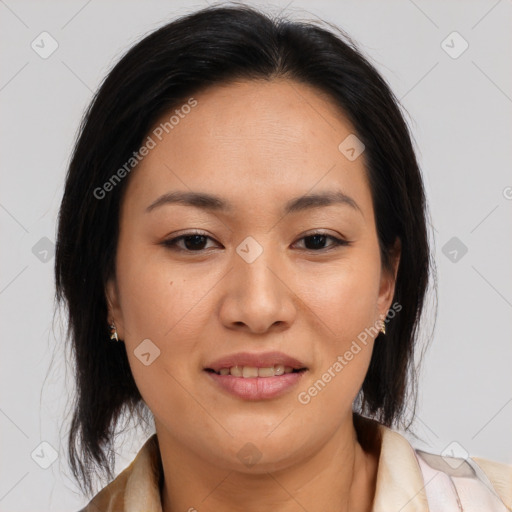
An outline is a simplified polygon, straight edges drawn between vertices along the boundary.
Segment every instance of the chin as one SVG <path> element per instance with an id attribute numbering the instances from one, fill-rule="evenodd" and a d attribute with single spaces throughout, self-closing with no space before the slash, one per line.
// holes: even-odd
<path id="1" fill-rule="evenodd" d="M 279 436 L 274 432 L 269 437 L 266 432 L 254 431 L 237 434 L 224 447 L 220 443 L 216 445 L 217 454 L 212 454 L 216 465 L 228 470 L 249 474 L 263 474 L 283 470 L 295 464 L 305 456 L 304 443 L 299 439 L 284 431 Z"/>

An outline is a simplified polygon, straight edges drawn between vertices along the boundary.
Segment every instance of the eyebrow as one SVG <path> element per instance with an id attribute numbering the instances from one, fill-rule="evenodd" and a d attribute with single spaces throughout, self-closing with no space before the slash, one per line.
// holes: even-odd
<path id="1" fill-rule="evenodd" d="M 171 204 L 180 204 L 184 205 L 212 211 L 233 212 L 233 205 L 221 197 L 210 194 L 190 191 L 186 192 L 182 191 L 174 191 L 163 195 L 159 197 L 146 208 L 147 213 L 161 206 Z M 313 193 L 294 198 L 285 203 L 283 210 L 283 214 L 293 213 L 309 209 L 329 206 L 337 204 L 342 205 L 346 205 L 363 214 L 361 209 L 355 200 L 340 191 L 324 191 L 326 192 Z"/>

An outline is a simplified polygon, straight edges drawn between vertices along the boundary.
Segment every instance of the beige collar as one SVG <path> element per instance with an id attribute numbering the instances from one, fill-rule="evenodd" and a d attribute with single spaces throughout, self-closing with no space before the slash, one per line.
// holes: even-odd
<path id="1" fill-rule="evenodd" d="M 381 444 L 373 512 L 388 512 L 394 510 L 404 512 L 428 512 L 428 508 L 421 471 L 411 445 L 402 435 L 372 420 L 365 420 L 364 424 L 367 436 L 380 434 Z M 124 497 L 125 512 L 139 512 L 143 510 L 150 512 L 162 512 L 160 492 L 158 484 L 161 473 L 157 435 L 153 434 L 145 443 L 129 467 L 125 469 L 127 476 Z"/>
<path id="2" fill-rule="evenodd" d="M 382 425 L 378 425 L 378 429 L 381 435 L 382 442 L 378 469 L 375 495 L 373 508 L 373 512 L 387 512 L 391 510 L 403 512 L 429 512 L 421 470 L 412 447 L 405 437 L 394 431 Z"/>
<path id="3" fill-rule="evenodd" d="M 429 512 L 422 473 L 413 448 L 405 437 L 375 421 L 357 416 L 355 420 L 356 430 L 361 442 L 376 443 L 380 448 L 373 512 L 425 512 Z M 80 512 L 90 512 L 100 510 L 104 512 L 162 512 L 159 486 L 162 475 L 162 469 L 157 436 L 155 432 L 144 444 L 130 465 L 114 480 L 97 494 L 89 504 Z M 488 462 L 494 472 L 493 485 L 500 490 L 500 494 L 510 500 L 512 468 L 501 464 Z"/>

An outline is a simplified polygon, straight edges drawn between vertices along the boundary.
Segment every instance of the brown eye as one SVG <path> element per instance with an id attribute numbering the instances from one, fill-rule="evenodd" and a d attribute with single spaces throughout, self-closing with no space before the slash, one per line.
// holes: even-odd
<path id="1" fill-rule="evenodd" d="M 212 238 L 203 233 L 190 232 L 172 239 L 166 240 L 163 243 L 164 246 L 169 248 L 183 251 L 188 252 L 200 252 L 205 250 L 205 245 L 208 239 L 213 240 Z M 183 245 L 177 245 L 182 241 L 183 241 Z"/>
<path id="2" fill-rule="evenodd" d="M 350 245 L 350 242 L 341 239 L 324 233 L 314 233 L 300 239 L 307 241 L 309 241 L 304 244 L 306 245 L 305 249 L 317 252 L 330 250 L 338 246 L 345 246 Z M 333 242 L 326 247 L 325 245 L 329 239 Z"/>
<path id="3" fill-rule="evenodd" d="M 206 245 L 208 240 L 214 240 L 206 234 L 199 232 L 192 232 L 161 242 L 166 247 L 175 250 L 186 252 L 202 252 L 206 250 L 205 243 Z M 347 246 L 352 243 L 325 233 L 318 232 L 311 234 L 300 239 L 306 241 L 305 246 L 305 250 L 316 252 L 323 252 L 331 250 L 339 246 Z M 330 244 L 327 243 L 331 240 Z"/>

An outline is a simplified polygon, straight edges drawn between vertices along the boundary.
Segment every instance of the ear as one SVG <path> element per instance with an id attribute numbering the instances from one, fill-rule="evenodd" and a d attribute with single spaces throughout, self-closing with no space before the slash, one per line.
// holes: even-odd
<path id="1" fill-rule="evenodd" d="M 396 279 L 401 255 L 401 241 L 397 236 L 393 247 L 390 251 L 391 270 L 385 269 L 382 271 L 380 285 L 378 301 L 377 300 L 378 317 L 384 320 L 391 305 L 395 290 Z"/>
<path id="2" fill-rule="evenodd" d="M 116 327 L 117 332 L 120 339 L 124 339 L 124 323 L 122 311 L 120 304 L 118 287 L 115 277 L 110 277 L 105 286 L 105 292 L 108 309 L 108 320 L 109 324 L 114 322 Z"/>

